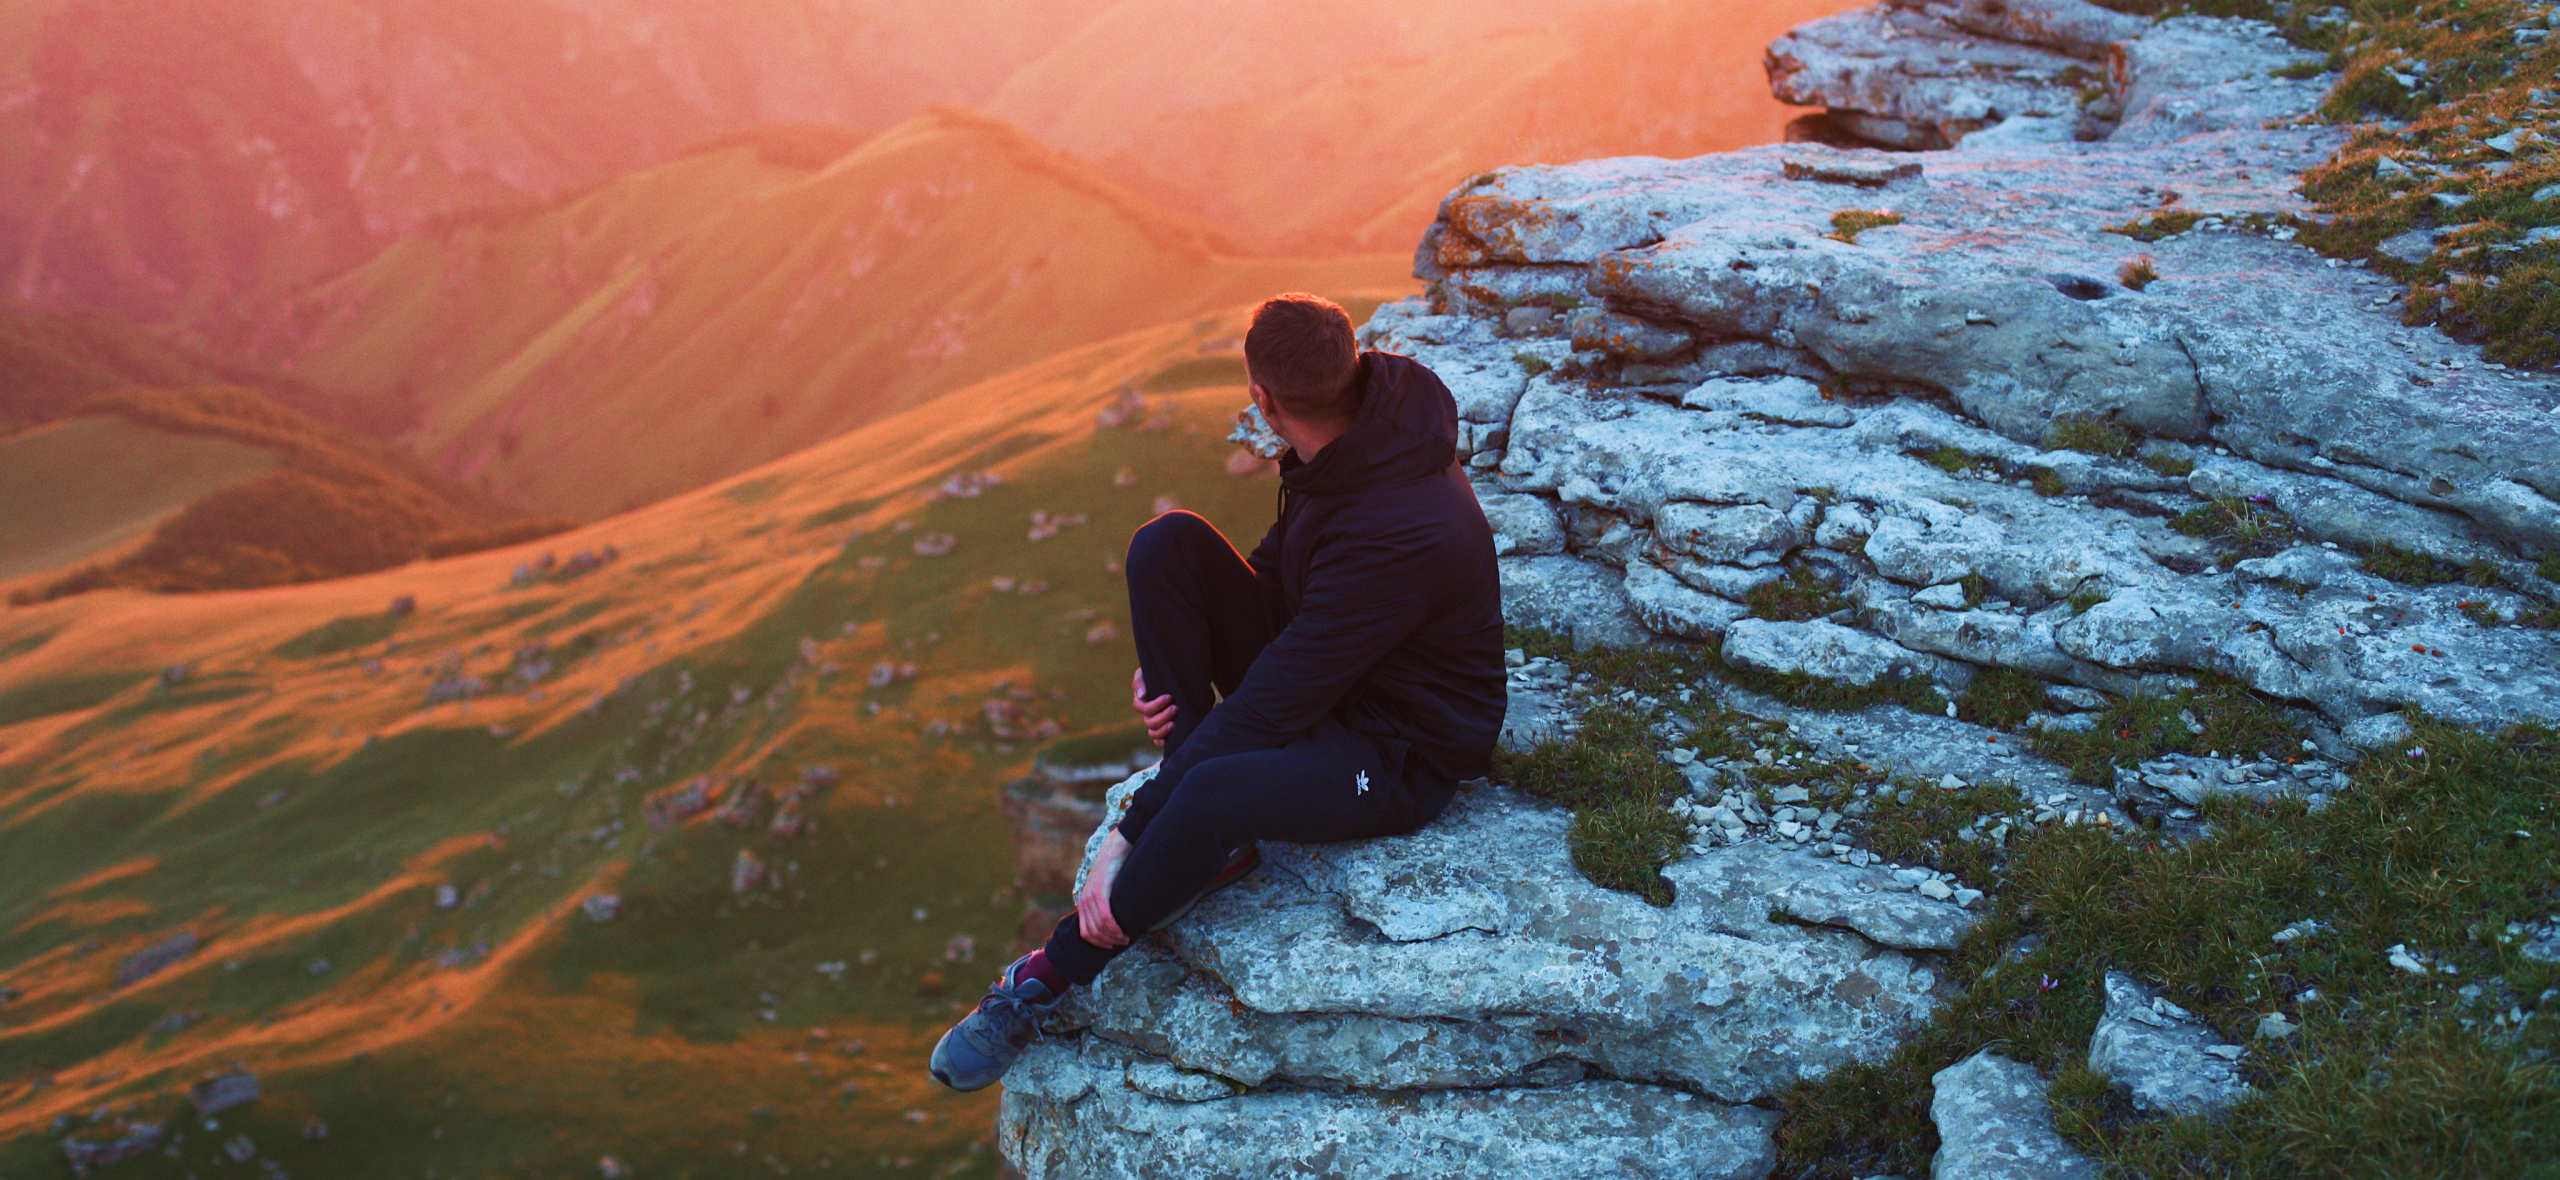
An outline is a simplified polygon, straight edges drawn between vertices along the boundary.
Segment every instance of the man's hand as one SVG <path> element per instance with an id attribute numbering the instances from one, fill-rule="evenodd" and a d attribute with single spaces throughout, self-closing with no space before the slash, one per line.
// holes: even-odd
<path id="1" fill-rule="evenodd" d="M 1142 719 L 1149 737 L 1157 747 L 1163 747 L 1174 726 L 1178 708 L 1169 694 L 1157 696 L 1151 699 L 1147 697 L 1143 669 L 1133 671 L 1133 708 Z"/>
<path id="2" fill-rule="evenodd" d="M 1075 906 L 1080 933 L 1086 942 L 1100 948 L 1115 948 L 1128 945 L 1130 939 L 1119 927 L 1110 910 L 1109 895 L 1118 870 L 1130 848 L 1129 841 L 1115 828 L 1106 835 Z"/>

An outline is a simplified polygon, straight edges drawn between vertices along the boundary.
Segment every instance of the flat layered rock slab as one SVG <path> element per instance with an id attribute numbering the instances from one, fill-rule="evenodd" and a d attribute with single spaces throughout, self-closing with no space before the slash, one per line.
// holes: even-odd
<path id="1" fill-rule="evenodd" d="M 1494 1175 L 1562 1180 L 1760 1180 L 1775 1169 L 1774 1111 L 1718 1104 L 1669 1088 L 1606 1080 L 1495 1090 L 1345 1091 L 1270 1089 L 1233 1095 L 1220 1084 L 1187 1085 L 1163 1073 L 1168 1067 L 1105 1043 L 1039 1045 L 1009 1077 L 1002 1107 L 998 1146 L 1028 1180 L 1101 1180 L 1143 1176 L 1249 1180 L 1293 1174 L 1368 1180 L 1476 1180 Z"/>
<path id="2" fill-rule="evenodd" d="M 1499 786 L 1466 789 L 1436 823 L 1411 836 L 1319 846 L 1265 845 L 1265 867 L 1119 960 L 1061 1014 L 1060 1024 L 1252 1087 L 1278 1082 L 1385 1089 L 1520 1085 L 1543 1065 L 1569 1064 L 1614 1079 L 1675 1083 L 1728 1102 L 1753 1102 L 1846 1063 L 1879 1059 L 1934 1012 L 1945 983 L 1933 953 L 1954 947 L 1975 917 L 1948 903 L 1888 889 L 1889 873 L 1756 842 L 1688 856 L 1665 868 L 1679 897 L 1665 908 L 1593 885 L 1573 867 L 1565 839 L 1569 814 Z"/>

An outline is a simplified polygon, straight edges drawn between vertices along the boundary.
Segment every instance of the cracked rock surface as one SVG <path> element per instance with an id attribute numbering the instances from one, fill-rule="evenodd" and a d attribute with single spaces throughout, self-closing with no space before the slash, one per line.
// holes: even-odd
<path id="1" fill-rule="evenodd" d="M 1846 1062 L 1878 1060 L 1934 1011 L 1945 986 L 1935 955 L 1956 945 L 1976 915 L 1917 892 L 1890 889 L 1891 875 L 1768 843 L 1746 843 L 1689 856 L 1665 868 L 1679 899 L 1663 909 L 1589 883 L 1569 863 L 1566 813 L 1496 786 L 1475 785 L 1429 828 L 1409 837 L 1321 846 L 1266 845 L 1264 868 L 1125 955 L 1065 1008 L 1007 1083 L 1001 1125 L 1008 1156 L 1031 1177 L 1241 1173 L 1276 1152 L 1322 1151 L 1329 1138 L 1300 1142 L 1259 1127 L 1323 1124 L 1343 1134 L 1333 1175 L 1485 1174 L 1497 1141 L 1508 1151 L 1588 1125 L 1593 1149 L 1536 1165 L 1560 1176 L 1619 1175 L 1638 1145 L 1679 1147 L 1679 1172 L 1628 1171 L 1630 1175 L 1759 1176 L 1773 1164 L 1768 1112 L 1750 1105 Z M 1119 1163 L 1094 1162 L 1134 1135 L 1176 1156 L 1153 1156 L 1133 1145 Z M 1143 777 L 1115 787 L 1109 806 L 1115 814 Z M 1191 1161 L 1170 1172 L 1137 1167 L 1138 1159 Z M 1412 1118 L 1411 1144 L 1387 1126 Z"/>
<path id="2" fill-rule="evenodd" d="M 1380 310 L 1366 340 L 1459 375 L 1469 465 L 1512 546 L 1503 560 L 1513 618 L 1591 644 L 1641 638 L 1717 645 L 1736 666 L 1855 684 L 1922 675 L 1952 693 L 1988 666 L 2113 695 L 2168 692 L 2212 672 L 2316 711 L 2333 731 L 2369 732 L 2404 708 L 2475 726 L 2560 717 L 2560 635 L 2514 622 L 2560 601 L 2536 563 L 2560 542 L 2560 380 L 2487 364 L 2475 349 L 2395 321 L 2385 280 L 2292 243 L 2302 171 L 2335 151 L 2343 130 L 2296 124 L 2328 83 L 2270 76 L 2300 61 L 2262 24 L 2186 17 L 2150 25 L 2056 0 L 2021 5 L 1894 4 L 1817 22 L 1772 48 L 1780 93 L 1850 111 L 1949 128 L 1951 150 L 1890 153 L 1795 143 L 1682 161 L 1631 159 L 1504 169 L 1452 194 L 1416 259 L 1430 293 Z M 1931 90 L 1942 50 L 1978 88 L 2095 61 L 2123 112 L 2098 138 L 2040 142 L 1961 126 L 2041 107 L 1995 102 L 1984 116 Z M 1750 618 L 1753 590 L 1800 572 L 1820 577 L 1848 606 L 1816 621 Z M 2367 572 L 2363 554 L 2385 546 L 2473 572 L 2469 581 L 2411 585 Z M 2193 225 L 2149 243 L 2115 231 L 2168 208 Z M 1873 33 L 1856 55 L 1804 56 L 1848 24 Z M 1839 235 L 1834 213 L 1886 209 L 1901 221 Z M 2102 455 L 2059 447 L 2093 426 L 2116 432 Z M 2140 257 L 2160 275 L 2136 290 L 2117 272 Z"/>

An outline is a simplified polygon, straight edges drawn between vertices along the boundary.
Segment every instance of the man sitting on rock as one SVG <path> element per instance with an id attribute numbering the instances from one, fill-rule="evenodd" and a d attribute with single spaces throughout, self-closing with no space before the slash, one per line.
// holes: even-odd
<path id="1" fill-rule="evenodd" d="M 1101 847 L 1078 899 L 1043 948 L 1011 964 L 975 1010 L 942 1038 L 930 1058 L 933 1076 L 957 1090 L 976 1090 L 1001 1079 L 1071 989 L 1089 983 L 1138 935 L 1168 926 L 1204 894 L 1241 876 L 1259 862 L 1256 841 L 1324 842 L 1402 834 L 1425 826 L 1447 805 L 1460 781 L 1486 775 L 1505 705 L 1500 588 L 1491 531 L 1455 456 L 1457 414 L 1450 392 L 1425 366 L 1405 356 L 1357 350 L 1350 319 L 1337 304 L 1291 293 L 1258 308 L 1244 346 L 1252 400 L 1290 450 L 1282 457 L 1279 517 L 1248 560 L 1202 517 L 1176 510 L 1137 531 L 1125 562 L 1139 667 L 1132 702 L 1166 756 Z"/>

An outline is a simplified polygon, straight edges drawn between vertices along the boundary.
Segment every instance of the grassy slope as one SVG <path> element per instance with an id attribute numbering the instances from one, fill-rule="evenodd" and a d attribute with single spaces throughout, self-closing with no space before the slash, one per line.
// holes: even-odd
<path id="1" fill-rule="evenodd" d="M 700 486 L 969 383 L 1098 339 L 1292 287 L 1339 294 L 1409 287 L 1403 254 L 1312 262 L 1230 259 L 1198 228 L 1144 204 L 1077 162 L 979 116 L 943 110 L 921 116 L 820 167 L 740 141 L 608 184 L 540 213 L 460 224 L 438 237 L 408 242 L 311 293 L 300 305 L 295 370 L 313 380 L 365 394 L 412 388 L 428 408 L 413 447 L 449 473 L 537 511 L 590 518 Z"/>
<path id="2" fill-rule="evenodd" d="M 56 422 L 0 441 L 0 500 L 12 509 L 0 522 L 0 583 L 87 560 L 135 539 L 200 495 L 276 469 L 280 458 L 274 451 L 219 438 L 178 434 L 110 416 L 89 416 Z"/>
<path id="3" fill-rule="evenodd" d="M 1232 387 L 1165 394 L 1171 429 L 1098 429 L 1094 414 L 1125 386 L 1234 344 L 1243 322 L 1230 312 L 1088 347 L 702 491 L 545 543 L 560 554 L 613 543 L 622 560 L 586 576 L 507 589 L 529 547 L 288 589 L 156 599 L 114 591 L 0 614 L 0 903 L 0 985 L 27 993 L 0 1012 L 0 1172 L 17 1178 L 65 1173 L 47 1124 L 103 1105 L 165 1115 L 185 1080 L 235 1059 L 258 1071 L 269 1095 L 210 1131 L 188 1120 L 178 1156 L 123 1165 L 136 1178 L 200 1173 L 239 1132 L 296 1175 L 588 1175 L 610 1153 L 652 1176 L 714 1176 L 775 1164 L 840 1174 L 992 1174 L 991 1097 L 936 1093 L 917 1067 L 930 1040 L 994 967 L 1022 916 L 994 788 L 1028 760 L 975 721 L 1002 684 L 1073 730 L 1118 721 L 1129 656 L 1120 586 L 1105 562 L 1168 492 L 1246 536 L 1269 515 L 1269 478 L 1225 473 L 1224 420 L 1242 394 Z M 752 774 L 781 787 L 809 762 L 834 766 L 843 782 L 813 800 L 817 830 L 791 841 L 707 823 L 660 837 L 640 820 L 642 795 L 695 774 Z M 539 637 L 558 668 L 535 687 L 423 708 L 433 676 L 455 669 L 501 682 L 513 653 Z M 133 988 L 107 988 L 118 959 L 180 927 L 208 942 L 193 959 Z M 758 849 L 783 885 L 741 901 L 726 884 L 738 848 Z M 1006 481 L 977 498 L 926 500 L 950 474 L 992 468 Z M 629 913 L 607 925 L 574 916 L 572 902 L 605 886 L 620 890 Z M 1034 510 L 1090 515 L 1054 539 L 1026 540 Z M 917 664 L 916 679 L 874 691 L 865 673 L 878 661 Z M 913 540 L 932 531 L 959 538 L 948 557 L 916 557 Z M 398 623 L 380 616 L 394 595 L 416 595 L 421 609 Z M 1045 595 L 996 592 L 997 577 L 1046 581 Z M 975 963 L 945 962 L 950 937 L 977 939 Z M 202 1012 L 183 1032 L 150 1032 L 170 1012 Z M 194 678 L 165 688 L 150 673 L 182 661 Z M 465 904 L 436 909 L 438 883 L 456 884 Z M 298 1137 L 309 1118 L 330 1124 L 325 1142 Z"/>

